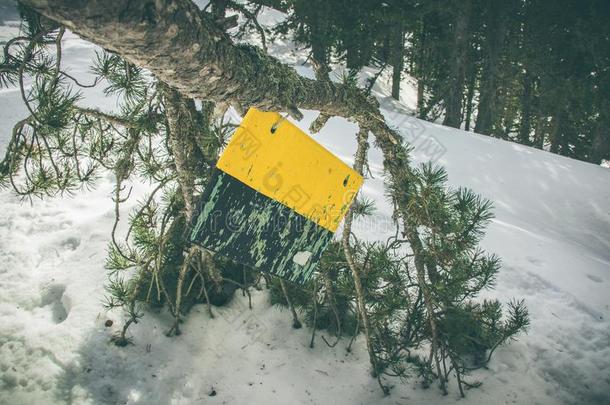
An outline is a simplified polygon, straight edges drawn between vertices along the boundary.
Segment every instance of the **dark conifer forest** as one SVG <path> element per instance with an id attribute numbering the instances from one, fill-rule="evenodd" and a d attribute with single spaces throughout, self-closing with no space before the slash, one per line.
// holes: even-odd
<path id="1" fill-rule="evenodd" d="M 299 0 L 279 1 L 267 0 L 251 2 L 291 11 L 290 19 L 277 30 L 281 32 L 293 32 L 300 43 L 312 49 L 311 58 L 321 65 L 340 60 L 353 70 L 369 65 L 392 70 L 394 99 L 399 97 L 401 79 L 408 75 L 416 79 L 418 92 L 417 117 L 440 122 L 446 125 L 524 144 L 581 160 L 598 163 L 610 156 L 610 2 L 603 0 L 490 0 L 442 1 L 390 0 L 380 1 L 358 0 Z"/>

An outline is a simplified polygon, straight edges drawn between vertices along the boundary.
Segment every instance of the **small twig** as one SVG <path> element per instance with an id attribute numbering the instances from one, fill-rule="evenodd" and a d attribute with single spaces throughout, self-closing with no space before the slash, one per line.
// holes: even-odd
<path id="1" fill-rule="evenodd" d="M 351 348 L 354 341 L 359 331 L 360 325 L 360 320 L 359 311 L 356 311 L 356 326 L 354 330 L 354 332 L 347 347 L 347 352 L 351 352 Z"/>
<path id="2" fill-rule="evenodd" d="M 204 276 L 200 265 L 206 261 L 206 257 L 203 251 L 201 251 L 200 254 L 200 259 L 196 261 L 196 271 L 200 274 L 202 281 L 202 290 L 205 296 L 208 312 L 211 318 L 214 318 L 214 315 L 212 311 L 211 305 L 210 298 L 209 298 Z"/>
<path id="3" fill-rule="evenodd" d="M 314 278 L 313 283 L 313 290 L 312 294 L 313 306 L 314 316 L 313 314 L 312 333 L 310 343 L 310 348 L 314 348 L 314 343 L 316 331 L 317 323 L 317 314 L 318 316 L 317 309 L 317 278 Z"/>
<path id="4" fill-rule="evenodd" d="M 284 280 L 281 278 L 279 278 L 280 284 L 286 301 L 292 313 L 293 319 L 293 328 L 296 329 L 300 329 L 302 326 L 300 321 L 299 321 L 297 313 L 289 297 L 287 289 Z"/>
<path id="5" fill-rule="evenodd" d="M 76 78 L 64 71 L 59 70 L 61 71 L 59 72 L 61 75 L 66 77 L 71 80 L 78 86 L 82 88 L 92 88 L 96 86 L 100 79 L 100 76 L 96 76 L 93 83 L 89 85 L 83 84 L 79 82 Z"/>
<path id="6" fill-rule="evenodd" d="M 168 332 L 168 336 L 176 335 L 180 335 L 181 333 L 179 326 L 181 319 L 182 290 L 182 289 L 187 270 L 190 266 L 190 262 L 192 258 L 197 251 L 198 248 L 196 246 L 192 246 L 189 250 L 183 262 L 178 275 L 178 279 L 176 289 L 175 308 L 175 312 L 174 316 L 175 320 L 173 326 Z"/>
<path id="7" fill-rule="evenodd" d="M 379 71 L 375 74 L 373 78 L 369 79 L 367 86 L 365 89 L 365 93 L 368 95 L 370 94 L 376 82 L 382 73 L 386 68 L 388 63 L 384 63 L 381 67 Z"/>

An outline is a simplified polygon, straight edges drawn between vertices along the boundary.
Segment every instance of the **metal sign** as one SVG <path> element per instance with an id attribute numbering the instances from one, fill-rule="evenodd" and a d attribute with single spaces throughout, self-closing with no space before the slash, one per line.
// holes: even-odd
<path id="1" fill-rule="evenodd" d="M 360 175 L 290 122 L 274 112 L 263 112 L 251 107 L 218 161 L 210 182 L 201 198 L 198 212 L 193 221 L 190 237 L 191 241 L 219 254 L 243 264 L 301 284 L 310 278 L 320 257 L 347 211 L 363 180 Z"/>

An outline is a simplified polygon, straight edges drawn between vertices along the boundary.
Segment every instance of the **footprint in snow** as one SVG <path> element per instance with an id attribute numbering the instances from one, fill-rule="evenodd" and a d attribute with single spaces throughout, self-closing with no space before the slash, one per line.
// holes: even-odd
<path id="1" fill-rule="evenodd" d="M 602 283 L 603 281 L 603 279 L 597 276 L 588 274 L 585 276 L 591 280 L 597 283 Z"/>
<path id="2" fill-rule="evenodd" d="M 67 238 L 61 242 L 61 245 L 64 249 L 73 251 L 77 249 L 81 242 L 80 238 L 76 237 L 69 237 Z"/>
<path id="3" fill-rule="evenodd" d="M 49 307 L 51 313 L 51 317 L 54 323 L 58 324 L 63 322 L 68 317 L 68 311 L 62 301 L 66 286 L 62 284 L 51 284 L 42 289 L 40 303 L 40 307 Z"/>
<path id="4" fill-rule="evenodd" d="M 527 256 L 526 259 L 531 263 L 535 265 L 539 266 L 543 264 L 543 261 L 537 258 L 529 256 Z"/>

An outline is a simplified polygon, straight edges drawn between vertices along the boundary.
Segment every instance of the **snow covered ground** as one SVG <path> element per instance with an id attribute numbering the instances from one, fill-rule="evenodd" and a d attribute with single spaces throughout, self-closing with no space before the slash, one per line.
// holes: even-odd
<path id="1" fill-rule="evenodd" d="M 415 147 L 413 158 L 417 161 L 435 160 L 447 168 L 450 181 L 454 186 L 467 186 L 494 201 L 496 216 L 482 245 L 504 259 L 496 289 L 485 294 L 504 300 L 524 297 L 531 312 L 530 333 L 496 352 L 488 371 L 480 370 L 473 376 L 484 383 L 461 400 L 454 385 L 446 398 L 434 387 L 424 391 L 415 378 L 397 384 L 389 397 L 383 398 L 374 380 L 367 374 L 367 357 L 361 340 L 349 355 L 342 343 L 332 350 L 320 342 L 314 349 L 309 349 L 309 330 L 292 330 L 289 313 L 270 307 L 264 293 L 255 293 L 252 312 L 240 294 L 228 307 L 215 309 L 216 318 L 211 320 L 203 307 L 195 307 L 184 323 L 182 336 L 167 339 L 164 333 L 172 323 L 166 314 L 148 313 L 140 324 L 132 328 L 135 345 L 120 349 L 109 343 L 109 337 L 121 324 L 120 313 L 106 313 L 102 307 L 105 251 L 113 219 L 112 175 L 103 175 L 95 189 L 60 198 L 23 202 L 7 190 L 0 191 L 0 403 L 5 404 L 186 404 L 197 403 L 224 404 L 242 403 L 381 404 L 493 403 L 520 404 L 610 404 L 610 170 L 515 144 L 419 121 L 409 115 L 415 96 L 407 78 L 402 102 L 390 101 L 388 77 L 382 77 L 374 89 L 388 118 Z M 365 182 L 364 195 L 378 202 L 376 220 L 358 223 L 355 228 L 362 237 L 381 238 L 391 232 L 390 208 L 384 198 L 380 151 L 374 148 L 368 153 L 373 177 Z M 314 138 L 349 163 L 355 148 L 355 126 L 336 117 Z M 4 153 L 12 125 L 26 114 L 16 90 L 4 89 L 0 91 L 0 154 Z M 73 73 L 85 80 L 93 47 L 71 35 L 66 38 L 64 59 Z M 301 74 L 312 74 L 309 68 L 300 66 L 307 52 L 296 52 L 289 41 L 277 40 L 269 49 L 286 63 L 297 64 Z M 113 109 L 114 101 L 103 98 L 99 92 L 88 91 L 84 102 L 105 109 Z M 305 129 L 318 113 L 308 110 L 300 125 Z M 15 27 L 1 26 L 0 41 L 15 33 Z M 144 193 L 148 185 L 134 184 L 136 196 Z M 108 318 L 115 322 L 109 329 L 103 325 Z M 267 23 L 278 16 L 268 13 Z"/>

